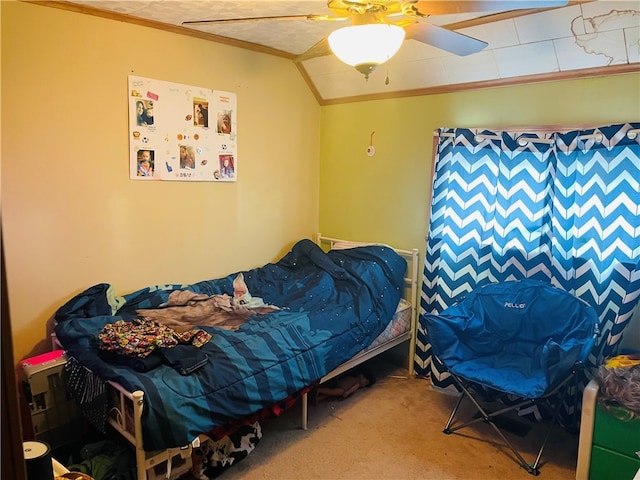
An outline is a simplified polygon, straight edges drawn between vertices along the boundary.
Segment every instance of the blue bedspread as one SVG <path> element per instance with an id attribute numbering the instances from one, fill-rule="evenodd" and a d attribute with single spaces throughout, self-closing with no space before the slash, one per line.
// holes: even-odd
<path id="1" fill-rule="evenodd" d="M 370 246 L 324 252 L 310 240 L 301 240 L 279 261 L 242 273 L 251 294 L 263 298 L 265 302 L 283 308 L 278 311 L 252 316 L 236 332 L 214 327 L 202 327 L 213 337 L 202 349 L 209 357 L 208 365 L 188 376 L 180 375 L 175 369 L 163 364 L 146 373 L 140 373 L 128 367 L 105 362 L 99 355 L 98 334 L 107 323 L 135 318 L 136 309 L 158 308 L 166 302 L 171 291 L 181 289 L 209 295 L 233 293 L 232 283 L 238 272 L 223 278 L 204 281 L 190 285 L 160 285 L 145 288 L 121 297 L 113 297 L 109 284 L 99 284 L 74 297 L 56 312 L 56 336 L 71 357 L 104 379 L 119 382 L 129 391 L 144 390 L 143 431 L 144 448 L 148 451 L 186 445 L 200 433 L 205 433 L 232 420 L 254 413 L 301 390 L 356 354 L 378 336 L 392 317 L 401 296 L 406 261 L 388 247 Z"/>

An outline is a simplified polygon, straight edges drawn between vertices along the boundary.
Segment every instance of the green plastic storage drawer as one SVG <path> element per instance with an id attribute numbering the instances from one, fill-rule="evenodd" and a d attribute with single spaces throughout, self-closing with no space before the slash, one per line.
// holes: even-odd
<path id="1" fill-rule="evenodd" d="M 640 421 L 637 417 L 632 419 L 628 411 L 621 408 L 609 410 L 597 404 L 595 410 L 595 417 L 592 449 L 589 476 L 589 480 L 632 480 L 640 468 L 640 460 L 639 456 L 640 448 Z"/>

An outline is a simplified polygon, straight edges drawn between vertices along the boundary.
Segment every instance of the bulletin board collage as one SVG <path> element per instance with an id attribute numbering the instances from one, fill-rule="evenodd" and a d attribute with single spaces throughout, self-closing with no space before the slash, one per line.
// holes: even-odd
<path id="1" fill-rule="evenodd" d="M 220 91 L 134 76 L 128 76 L 130 168 L 130 179 L 146 181 L 152 180 L 187 181 L 236 182 L 238 173 L 237 142 L 237 99 L 234 93 Z"/>

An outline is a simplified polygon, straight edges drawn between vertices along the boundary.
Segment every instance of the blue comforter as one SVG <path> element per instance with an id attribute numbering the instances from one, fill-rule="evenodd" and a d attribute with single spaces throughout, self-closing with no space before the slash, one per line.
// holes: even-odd
<path id="1" fill-rule="evenodd" d="M 213 336 L 201 349 L 209 358 L 206 366 L 185 377 L 165 363 L 145 373 L 105 361 L 99 353 L 98 334 L 106 324 L 135 318 L 137 309 L 161 308 L 173 290 L 188 290 L 209 295 L 233 294 L 232 282 L 238 273 L 189 285 L 163 285 L 148 287 L 121 297 L 113 297 L 109 284 L 100 284 L 90 288 L 69 301 L 56 312 L 56 335 L 69 356 L 105 380 L 117 381 L 129 391 L 144 390 L 143 431 L 144 448 L 148 451 L 186 445 L 199 434 L 256 412 L 295 393 L 313 383 L 367 346 L 382 332 L 394 313 L 402 293 L 406 261 L 389 248 L 381 246 L 369 246 L 325 252 L 310 240 L 301 240 L 279 261 L 242 273 L 251 294 L 263 298 L 266 303 L 278 306 L 281 310 L 251 316 L 236 332 L 208 326 L 201 327 Z"/>

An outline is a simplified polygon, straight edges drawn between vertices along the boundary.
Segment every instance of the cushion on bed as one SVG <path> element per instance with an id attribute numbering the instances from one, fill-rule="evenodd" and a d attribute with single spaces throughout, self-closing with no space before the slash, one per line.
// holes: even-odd
<path id="1" fill-rule="evenodd" d="M 349 241 L 339 241 L 331 244 L 331 250 L 341 250 L 361 247 L 366 246 L 383 246 L 388 247 L 388 245 L 377 243 L 355 242 Z"/>

